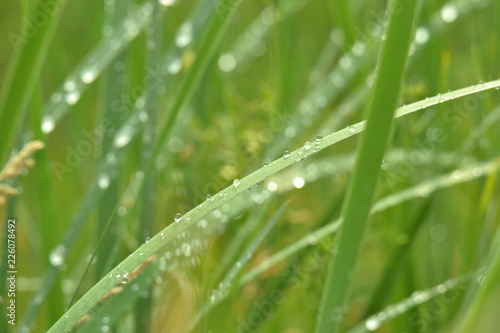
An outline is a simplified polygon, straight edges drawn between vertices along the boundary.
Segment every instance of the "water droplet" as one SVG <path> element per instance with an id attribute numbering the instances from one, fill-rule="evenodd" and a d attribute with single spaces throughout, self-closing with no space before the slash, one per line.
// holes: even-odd
<path id="1" fill-rule="evenodd" d="M 220 70 L 224 72 L 229 72 L 233 70 L 236 66 L 236 60 L 234 56 L 232 54 L 226 53 L 221 56 L 218 61 L 218 65 Z"/>
<path id="2" fill-rule="evenodd" d="M 419 27 L 416 32 L 415 39 L 415 43 L 418 45 L 423 45 L 427 43 L 430 37 L 430 33 L 428 29 L 425 27 Z"/>
<path id="3" fill-rule="evenodd" d="M 380 321 L 375 318 L 370 318 L 366 321 L 365 325 L 366 329 L 370 331 L 374 331 L 378 329 L 380 326 Z"/>
<path id="4" fill-rule="evenodd" d="M 355 125 L 351 125 L 349 126 L 348 127 L 349 133 L 353 134 L 354 132 L 355 134 L 356 130 L 354 126 Z"/>
<path id="5" fill-rule="evenodd" d="M 177 35 L 175 39 L 175 42 L 178 47 L 182 48 L 190 44 L 192 40 L 193 35 L 193 27 L 192 22 L 188 21 L 186 21 L 186 22 L 182 24 Z"/>
<path id="6" fill-rule="evenodd" d="M 80 95 L 77 91 L 66 94 L 64 98 L 67 104 L 68 103 L 69 105 L 73 105 L 77 103 L 80 98 Z"/>
<path id="7" fill-rule="evenodd" d="M 176 0 L 159 0 L 159 3 L 164 6 L 173 6 L 176 2 Z"/>
<path id="8" fill-rule="evenodd" d="M 276 182 L 271 182 L 267 185 L 267 189 L 272 192 L 275 192 L 278 188 L 278 186 Z"/>
<path id="9" fill-rule="evenodd" d="M 457 18 L 458 14 L 457 9 L 455 6 L 448 4 L 444 6 L 441 11 L 441 17 L 444 22 L 448 23 L 452 22 Z"/>
<path id="10" fill-rule="evenodd" d="M 91 70 L 85 72 L 83 72 L 81 76 L 81 79 L 83 83 L 88 84 L 92 83 L 95 79 L 96 78 L 96 74 L 95 71 Z"/>
<path id="11" fill-rule="evenodd" d="M 180 221 L 182 218 L 182 214 L 180 213 L 176 213 L 174 217 L 175 222 L 180 222 Z"/>
<path id="12" fill-rule="evenodd" d="M 132 138 L 131 134 L 130 133 L 126 131 L 121 131 L 123 132 L 118 133 L 113 142 L 113 143 L 116 148 L 120 148 L 125 146 L 129 143 Z"/>
<path id="13" fill-rule="evenodd" d="M 63 265 L 64 261 L 64 256 L 65 248 L 63 245 L 59 245 L 54 249 L 52 250 L 49 256 L 49 260 L 52 266 L 59 267 Z"/>
<path id="14" fill-rule="evenodd" d="M 205 220 L 200 220 L 198 223 L 199 228 L 203 229 L 207 227 L 208 226 L 208 222 Z"/>
<path id="15" fill-rule="evenodd" d="M 305 180 L 301 177 L 295 177 L 293 180 L 293 184 L 295 188 L 299 189 L 304 187 L 305 183 Z"/>
<path id="16" fill-rule="evenodd" d="M 127 213 L 127 208 L 123 206 L 119 206 L 117 210 L 117 214 L 120 216 L 125 216 Z"/>
<path id="17" fill-rule="evenodd" d="M 98 178 L 97 185 L 102 189 L 107 189 L 110 183 L 110 178 L 108 174 L 106 173 L 102 173 Z"/>
<path id="18" fill-rule="evenodd" d="M 305 150 L 309 150 L 312 146 L 310 142 L 305 142 L 304 146 Z"/>
<path id="19" fill-rule="evenodd" d="M 283 158 L 286 159 L 290 157 L 291 155 L 291 154 L 287 149 L 284 153 Z"/>
<path id="20" fill-rule="evenodd" d="M 49 115 L 47 115 L 43 117 L 41 128 L 43 133 L 47 134 L 51 132 L 52 132 L 55 127 L 55 123 L 53 118 Z"/>
<path id="21" fill-rule="evenodd" d="M 116 164 L 117 161 L 116 158 L 115 154 L 111 153 L 109 153 L 106 155 L 106 159 L 108 163 L 112 165 Z"/>
<path id="22" fill-rule="evenodd" d="M 173 75 L 177 74 L 181 69 L 182 67 L 182 62 L 180 58 L 175 58 L 169 65 L 168 63 L 167 70 L 168 72 Z"/>
<path id="23" fill-rule="evenodd" d="M 233 184 L 233 185 L 236 189 L 241 183 L 239 179 L 234 179 Z"/>
<path id="24" fill-rule="evenodd" d="M 146 237 L 145 239 L 145 243 L 148 243 L 150 241 L 150 237 Z"/>
<path id="25" fill-rule="evenodd" d="M 65 82 L 63 86 L 64 90 L 65 90 L 69 92 L 74 91 L 76 88 L 76 83 L 74 82 L 75 81 L 69 80 Z"/>
<path id="26" fill-rule="evenodd" d="M 146 122 L 148 119 L 148 115 L 145 111 L 141 111 L 139 114 L 138 119 L 139 117 L 139 121 L 144 122 Z"/>

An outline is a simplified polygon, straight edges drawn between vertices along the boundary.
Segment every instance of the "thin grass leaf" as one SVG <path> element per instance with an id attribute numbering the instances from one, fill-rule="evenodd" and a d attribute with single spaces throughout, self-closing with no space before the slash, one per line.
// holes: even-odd
<path id="1" fill-rule="evenodd" d="M 50 44 L 66 1 L 53 1 L 49 2 L 40 0 L 32 3 L 30 14 L 45 13 L 45 8 L 48 7 L 54 12 L 47 17 L 47 22 L 41 26 L 32 38 L 27 39 L 21 36 L 16 38 L 22 38 L 21 45 L 16 45 L 18 53 L 14 57 L 10 65 L 2 91 L 0 98 L 0 122 L 2 125 L 2 140 L 0 140 L 0 165 L 4 165 L 9 155 L 26 109 L 26 103 L 30 100 L 43 64 Z"/>
<path id="2" fill-rule="evenodd" d="M 495 162 L 490 161 L 483 163 L 474 165 L 467 168 L 456 170 L 452 172 L 423 182 L 417 185 L 390 195 L 381 199 L 374 204 L 371 210 L 370 214 L 375 214 L 396 206 L 402 203 L 414 200 L 421 197 L 427 197 L 436 191 L 474 180 L 478 178 L 489 174 L 498 172 L 500 168 Z M 281 250 L 261 263 L 258 267 L 247 273 L 242 279 L 241 284 L 245 285 L 270 268 L 274 266 L 279 262 L 289 258 L 300 250 L 317 243 L 318 241 L 339 230 L 342 222 L 340 218 L 308 234 L 295 242 L 291 245 Z"/>
<path id="3" fill-rule="evenodd" d="M 375 331 L 379 328 L 386 322 L 426 302 L 432 301 L 434 299 L 465 284 L 470 283 L 482 271 L 478 271 L 465 274 L 455 278 L 446 281 L 434 287 L 424 290 L 416 291 L 409 297 L 397 303 L 391 305 L 387 307 L 382 311 L 370 317 L 363 321 L 355 327 L 347 331 L 349 333 L 353 333 L 370 332 Z"/>
<path id="4" fill-rule="evenodd" d="M 391 1 L 388 5 L 388 25 L 386 38 L 382 45 L 377 66 L 374 86 L 370 100 L 366 110 L 368 121 L 366 131 L 362 137 L 354 170 L 346 196 L 342 213 L 343 224 L 339 239 L 337 253 L 331 257 L 317 320 L 316 333 L 337 332 L 340 328 L 344 315 L 348 310 L 348 299 L 352 286 L 352 278 L 355 273 L 356 266 L 361 249 L 363 238 L 367 231 L 367 220 L 374 195 L 382 158 L 388 142 L 393 120 L 393 113 L 398 97 L 411 39 L 411 33 L 416 15 L 417 1 L 409 1 L 403 4 Z M 395 12 L 395 5 L 399 5 L 400 12 Z"/>

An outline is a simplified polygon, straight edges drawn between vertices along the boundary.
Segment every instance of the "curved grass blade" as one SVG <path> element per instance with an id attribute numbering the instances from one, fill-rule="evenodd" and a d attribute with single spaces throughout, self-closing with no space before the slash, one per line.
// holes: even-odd
<path id="1" fill-rule="evenodd" d="M 427 197 L 436 191 L 467 182 L 492 173 L 498 172 L 500 168 L 494 161 L 474 165 L 467 168 L 460 169 L 444 175 L 423 182 L 418 185 L 409 188 L 398 192 L 381 199 L 374 204 L 371 210 L 370 214 L 375 214 L 396 206 L 404 202 L 414 200 L 420 197 Z M 246 274 L 242 279 L 241 284 L 245 285 L 267 270 L 275 265 L 279 262 L 288 258 L 299 251 L 313 244 L 333 233 L 338 231 L 342 222 L 340 218 L 312 232 L 298 240 L 291 245 L 283 249 L 267 259 L 256 268 Z"/>
<path id="2" fill-rule="evenodd" d="M 474 279 L 481 271 L 480 269 L 479 271 L 468 273 L 452 279 L 450 279 L 434 287 L 424 290 L 416 291 L 409 297 L 399 302 L 389 306 L 382 311 L 376 314 L 371 316 L 352 329 L 349 330 L 348 333 L 356 333 L 376 331 L 382 324 L 404 313 L 421 304 L 432 300 L 442 295 L 474 280 Z"/>
<path id="3" fill-rule="evenodd" d="M 147 258 L 154 254 L 182 233 L 198 223 L 213 210 L 228 202 L 246 190 L 263 181 L 268 177 L 318 151 L 359 133 L 364 130 L 364 121 L 326 136 L 320 140 L 313 150 L 311 146 L 300 148 L 260 169 L 240 180 L 235 180 L 232 185 L 224 189 L 207 201 L 197 206 L 153 237 L 150 241 L 139 248 L 110 272 L 110 276 L 121 274 L 124 270 L 131 271 Z M 68 330 L 86 313 L 92 308 L 94 304 L 117 283 L 113 279 L 105 277 L 101 280 L 88 292 L 67 312 L 65 317 L 60 319 L 48 332 L 52 333 Z M 500 79 L 476 86 L 460 89 L 456 91 L 447 93 L 446 100 L 495 88 L 500 86 Z M 397 110 L 396 117 L 409 114 L 444 101 L 441 95 L 403 107 Z"/>
<path id="4" fill-rule="evenodd" d="M 116 25 L 117 29 L 113 30 L 110 36 L 105 36 L 97 46 L 87 56 L 67 78 L 60 88 L 51 96 L 51 98 L 44 107 L 41 128 L 44 133 L 48 133 L 52 132 L 63 116 L 68 112 L 72 105 L 76 104 L 87 87 L 98 78 L 103 71 L 144 29 L 147 24 L 151 19 L 152 13 L 152 7 L 149 2 L 143 5 L 132 14 Z"/>

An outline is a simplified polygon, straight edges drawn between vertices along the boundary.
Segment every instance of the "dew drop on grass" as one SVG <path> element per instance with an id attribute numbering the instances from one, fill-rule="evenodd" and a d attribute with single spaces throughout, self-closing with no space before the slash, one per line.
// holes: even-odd
<path id="1" fill-rule="evenodd" d="M 130 141 L 132 137 L 130 133 L 126 131 L 124 131 L 119 133 L 118 134 L 113 141 L 113 145 L 117 148 L 120 148 L 126 146 Z"/>
<path id="2" fill-rule="evenodd" d="M 178 74 L 182 67 L 182 62 L 180 58 L 175 58 L 167 67 L 167 71 L 172 75 Z"/>
<path id="3" fill-rule="evenodd" d="M 176 45 L 181 48 L 185 47 L 191 43 L 193 36 L 193 27 L 192 22 L 188 21 L 185 21 L 180 28 L 179 32 L 176 37 L 175 40 Z"/>
<path id="4" fill-rule="evenodd" d="M 291 154 L 287 149 L 284 153 L 283 158 L 286 159 L 290 157 L 291 155 Z"/>
<path id="5" fill-rule="evenodd" d="M 105 333 L 110 331 L 110 327 L 107 325 L 103 325 L 101 328 L 101 332 Z"/>
<path id="6" fill-rule="evenodd" d="M 234 179 L 233 184 L 233 185 L 236 189 L 241 183 L 239 179 Z"/>
<path id="7" fill-rule="evenodd" d="M 271 192 L 273 192 L 277 191 L 278 187 L 277 183 L 275 182 L 271 182 L 267 185 L 267 189 Z"/>
<path id="8" fill-rule="evenodd" d="M 305 150 L 309 150 L 312 146 L 310 142 L 305 142 L 304 146 Z"/>
<path id="9" fill-rule="evenodd" d="M 379 320 L 375 318 L 370 318 L 366 321 L 365 326 L 368 331 L 373 331 L 377 330 L 380 326 L 380 324 L 381 324 Z"/>
<path id="10" fill-rule="evenodd" d="M 176 213 L 174 217 L 175 222 L 180 222 L 182 218 L 182 214 L 180 213 Z"/>
<path id="11" fill-rule="evenodd" d="M 348 127 L 349 133 L 350 133 L 352 134 L 356 132 L 356 130 L 354 126 L 355 125 L 351 125 Z"/>
<path id="12" fill-rule="evenodd" d="M 83 72 L 81 76 L 81 79 L 83 83 L 88 84 L 92 83 L 95 79 L 96 78 L 96 74 L 93 70 L 89 70 L 84 72 Z"/>
<path id="13" fill-rule="evenodd" d="M 97 185 L 102 189 L 107 189 L 110 183 L 110 178 L 108 174 L 106 173 L 102 173 L 98 178 Z"/>
<path id="14" fill-rule="evenodd" d="M 42 132 L 46 134 L 51 133 L 55 127 L 55 123 L 53 118 L 49 115 L 47 115 L 43 117 L 41 128 Z"/>
<path id="15" fill-rule="evenodd" d="M 453 22 L 456 18 L 457 18 L 458 14 L 457 8 L 453 5 L 448 4 L 443 7 L 441 11 L 441 17 L 444 22 L 449 23 Z"/>
<path id="16" fill-rule="evenodd" d="M 202 229 L 205 229 L 208 225 L 207 221 L 203 219 L 204 220 L 200 220 L 198 223 L 198 227 Z"/>
<path id="17" fill-rule="evenodd" d="M 65 102 L 70 105 L 73 105 L 77 103 L 80 98 L 80 94 L 79 93 L 75 91 L 76 92 L 71 92 L 65 95 L 64 98 Z"/>
<path id="18" fill-rule="evenodd" d="M 159 3 L 164 6 L 168 7 L 169 6 L 173 6 L 176 2 L 176 0 L 159 0 Z"/>
<path id="19" fill-rule="evenodd" d="M 231 72 L 236 66 L 236 60 L 234 56 L 232 54 L 226 53 L 221 56 L 218 61 L 218 65 L 220 70 L 224 72 Z"/>
<path id="20" fill-rule="evenodd" d="M 74 91 L 76 88 L 76 84 L 73 80 L 69 80 L 65 82 L 63 86 L 64 90 L 66 90 L 68 92 Z"/>
<path id="21" fill-rule="evenodd" d="M 430 33 L 428 29 L 425 27 L 419 27 L 416 32 L 415 39 L 415 43 L 418 45 L 423 45 L 427 43 L 430 37 Z"/>
<path id="22" fill-rule="evenodd" d="M 127 213 L 127 208 L 123 206 L 119 206 L 117 210 L 117 214 L 120 216 L 125 216 Z"/>
<path id="23" fill-rule="evenodd" d="M 65 248 L 63 245 L 59 245 L 54 249 L 52 250 L 49 256 L 49 260 L 52 266 L 59 267 L 64 264 L 64 256 Z"/>
<path id="24" fill-rule="evenodd" d="M 304 187 L 305 183 L 305 180 L 301 177 L 295 177 L 293 180 L 293 184 L 295 188 L 299 189 Z"/>

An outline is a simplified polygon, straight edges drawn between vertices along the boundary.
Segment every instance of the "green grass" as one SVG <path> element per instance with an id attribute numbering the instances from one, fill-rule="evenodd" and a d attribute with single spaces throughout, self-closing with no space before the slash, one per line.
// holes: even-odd
<path id="1" fill-rule="evenodd" d="M 198 0 L 191 2 L 159 1 L 67 2 L 44 22 L 19 50 L 11 45 L 8 36 L 26 34 L 26 22 L 33 23 L 49 1 L 2 2 L 0 64 L 3 79 L 0 106 L 0 169 L 27 141 L 44 140 L 47 148 L 34 154 L 35 166 L 4 184 L 24 190 L 0 206 L 0 219 L 17 218 L 16 249 L 16 327 L 7 323 L 7 256 L 1 255 L 0 332 L 288 332 L 489 332 L 495 329 L 499 272 L 499 170 L 500 136 L 496 129 L 500 120 L 498 16 L 499 2 L 483 0 L 404 1 L 402 14 L 384 15 L 387 2 Z M 2 254 L 7 250 L 7 224 L 0 224 Z M 379 38 L 385 26 L 386 38 Z"/>

